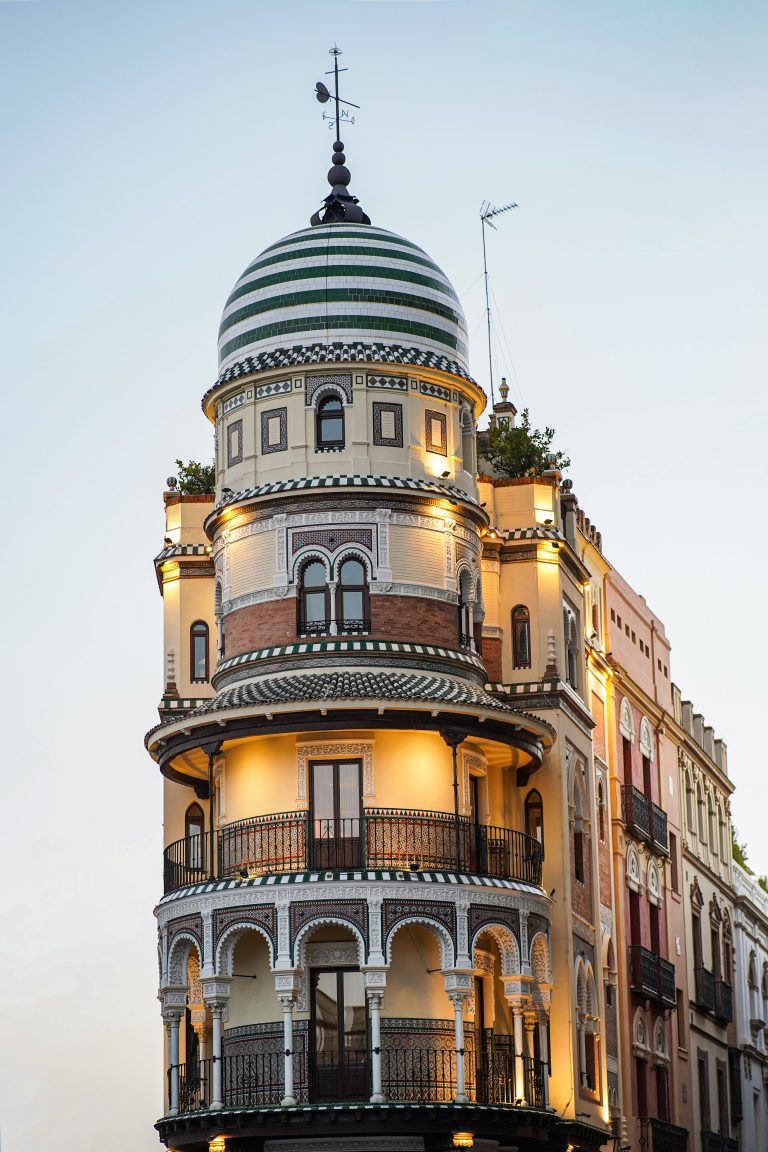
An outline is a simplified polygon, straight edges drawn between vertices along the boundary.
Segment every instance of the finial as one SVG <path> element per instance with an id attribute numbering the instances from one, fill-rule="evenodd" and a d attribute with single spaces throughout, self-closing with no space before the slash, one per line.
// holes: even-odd
<path id="1" fill-rule="evenodd" d="M 348 69 L 339 69 L 338 58 L 342 53 L 335 44 L 329 53 L 334 57 L 334 67 L 332 73 L 325 73 L 334 75 L 334 92 L 333 97 L 324 82 L 317 82 L 315 88 L 316 97 L 319 102 L 326 103 L 333 98 L 335 105 L 335 116 L 322 116 L 335 122 L 336 138 L 333 147 L 332 166 L 328 173 L 327 179 L 333 191 L 324 199 L 325 210 L 315 212 L 310 219 L 311 225 L 340 222 L 370 224 L 370 219 L 359 205 L 358 199 L 350 194 L 347 189 L 352 177 L 345 163 L 344 145 L 340 138 L 340 123 L 343 119 L 349 123 L 354 123 L 354 119 L 345 108 L 339 108 L 343 104 L 350 108 L 357 108 L 358 106 L 339 97 L 339 72 Z"/>

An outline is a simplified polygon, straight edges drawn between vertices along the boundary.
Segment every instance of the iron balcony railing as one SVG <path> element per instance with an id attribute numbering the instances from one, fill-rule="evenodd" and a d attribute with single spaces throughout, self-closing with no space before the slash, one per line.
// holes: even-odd
<path id="1" fill-rule="evenodd" d="M 629 957 L 630 987 L 634 993 L 648 998 L 663 1006 L 670 1008 L 676 1008 L 675 972 L 674 965 L 650 950 L 640 946 L 629 946 Z"/>
<path id="2" fill-rule="evenodd" d="M 701 1144 L 702 1152 L 738 1152 L 739 1147 L 738 1140 L 713 1132 L 706 1130 L 701 1130 Z"/>
<path id="3" fill-rule="evenodd" d="M 715 980 L 715 1014 L 720 1021 L 727 1024 L 733 1020 L 733 997 L 732 986 L 728 983 L 722 980 Z"/>
<path id="4" fill-rule="evenodd" d="M 465 1039 L 465 1091 L 470 1101 L 493 1105 L 545 1109 L 544 1079 L 548 1065 L 525 1055 L 516 1063 L 513 1036 L 495 1035 L 488 1029 L 478 1051 L 470 1032 Z M 381 1051 L 381 1079 L 383 1096 L 388 1103 L 452 1103 L 457 1090 L 455 1049 L 436 1039 L 404 1033 L 388 1035 Z M 304 1061 L 294 1065 L 295 1090 L 300 1100 L 318 1103 L 368 1100 L 371 1094 L 371 1048 L 361 1046 L 309 1054 L 308 1068 Z M 221 1059 L 221 1098 L 224 1108 L 278 1107 L 283 1096 L 284 1058 L 280 1052 L 227 1055 Z M 181 1114 L 211 1109 L 213 1085 L 213 1061 L 209 1059 L 178 1066 L 178 1109 Z M 169 1071 L 169 1101 L 172 1075 Z"/>
<path id="5" fill-rule="evenodd" d="M 644 1146 L 647 1152 L 687 1152 L 688 1134 L 687 1129 L 650 1117 L 645 1117 L 640 1119 L 641 1126 L 645 1142 Z"/>
<path id="6" fill-rule="evenodd" d="M 667 814 L 646 797 L 644 793 L 632 785 L 623 785 L 621 789 L 622 803 L 622 818 L 629 831 L 638 838 L 643 840 L 655 847 L 657 851 L 669 855 L 668 838 Z"/>
<path id="7" fill-rule="evenodd" d="M 354 619 L 336 620 L 336 631 L 339 635 L 360 634 L 371 633 L 371 620 L 366 618 Z M 326 637 L 331 634 L 331 619 L 317 621 L 299 621 L 297 625 L 297 636 L 321 636 Z"/>
<path id="8" fill-rule="evenodd" d="M 170 845 L 164 852 L 164 892 L 207 880 L 302 871 L 313 869 L 326 871 L 360 868 L 383 870 L 468 872 L 540 885 L 542 877 L 542 849 L 539 841 L 520 832 L 497 826 L 476 824 L 467 818 L 441 812 L 391 809 L 367 809 L 362 816 L 342 819 L 319 819 L 306 812 L 274 814 L 230 824 L 214 832 L 185 838 Z"/>
<path id="9" fill-rule="evenodd" d="M 706 1011 L 714 1012 L 715 1008 L 715 981 L 713 972 L 702 966 L 695 968 L 695 980 L 696 1002 L 697 1006 Z"/>

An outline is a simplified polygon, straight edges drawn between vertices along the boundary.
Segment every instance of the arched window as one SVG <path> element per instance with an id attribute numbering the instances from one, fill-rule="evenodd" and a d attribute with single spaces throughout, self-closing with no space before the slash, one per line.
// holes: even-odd
<path id="1" fill-rule="evenodd" d="M 716 856 L 718 852 L 718 836 L 715 819 L 715 814 L 714 807 L 711 795 L 708 795 L 707 805 L 708 817 L 708 827 L 710 850 Z"/>
<path id="2" fill-rule="evenodd" d="M 190 869 L 202 869 L 204 865 L 203 839 L 204 831 L 204 815 L 201 807 L 195 803 L 188 808 L 185 817 L 185 845 L 186 867 Z"/>
<path id="3" fill-rule="evenodd" d="M 223 659 L 225 655 L 225 639 L 223 615 L 223 598 L 222 585 L 220 580 L 216 580 L 214 591 L 214 613 L 216 622 L 218 641 L 218 658 Z"/>
<path id="4" fill-rule="evenodd" d="M 727 833 L 725 820 L 722 806 L 718 803 L 718 819 L 719 829 L 720 851 L 721 858 L 725 863 L 728 859 L 727 844 Z"/>
<path id="5" fill-rule="evenodd" d="M 525 605 L 518 605 L 513 608 L 511 616 L 513 655 L 513 666 L 516 668 L 531 667 L 530 613 Z"/>
<path id="6" fill-rule="evenodd" d="M 369 601 L 365 567 L 359 559 L 352 557 L 342 562 L 339 569 L 336 596 L 336 615 L 339 633 L 361 633 L 370 631 Z"/>
<path id="7" fill-rule="evenodd" d="M 528 836 L 538 841 L 542 848 L 542 857 L 543 859 L 544 841 L 543 814 L 543 803 L 540 793 L 534 789 L 529 792 L 525 801 L 525 829 Z"/>
<path id="8" fill-rule="evenodd" d="M 472 648 L 473 644 L 472 614 L 473 610 L 472 601 L 472 585 L 471 576 L 465 568 L 459 578 L 458 594 L 459 642 L 462 647 Z"/>
<path id="9" fill-rule="evenodd" d="M 576 881 L 584 884 L 584 842 L 583 819 L 583 809 L 580 789 L 577 785 L 574 790 L 574 811 L 573 840 L 574 874 Z"/>
<path id="10" fill-rule="evenodd" d="M 329 624 L 329 597 L 324 563 L 318 560 L 311 560 L 302 569 L 298 602 L 299 608 L 298 630 L 301 635 L 314 635 L 327 633 Z"/>
<path id="11" fill-rule="evenodd" d="M 700 783 L 697 783 L 696 789 L 698 816 L 698 833 L 699 839 L 702 843 L 706 843 L 706 823 L 705 806 L 703 792 Z"/>
<path id="12" fill-rule="evenodd" d="M 686 768 L 684 777 L 685 781 L 686 805 L 686 810 L 688 831 L 695 834 L 694 794 L 693 786 L 690 774 Z"/>
<path id="13" fill-rule="evenodd" d="M 578 689 L 579 685 L 578 665 L 579 661 L 578 624 L 576 613 L 567 605 L 563 605 L 563 622 L 566 680 L 573 689 Z"/>
<path id="14" fill-rule="evenodd" d="M 203 621 L 197 621 L 190 628 L 190 680 L 194 683 L 203 683 L 209 680 L 209 632 L 208 625 Z"/>
<path id="15" fill-rule="evenodd" d="M 344 411 L 341 399 L 336 394 L 330 394 L 321 399 L 316 409 L 316 446 L 318 450 L 329 448 L 343 448 L 345 443 L 344 428 Z"/>

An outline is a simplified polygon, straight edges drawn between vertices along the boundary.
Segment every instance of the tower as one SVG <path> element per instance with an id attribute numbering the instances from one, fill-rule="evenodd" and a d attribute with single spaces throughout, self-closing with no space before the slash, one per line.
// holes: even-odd
<path id="1" fill-rule="evenodd" d="M 553 967 L 550 899 L 542 885 L 542 841 L 524 798 L 557 735 L 550 721 L 487 689 L 483 649 L 483 545 L 490 519 L 478 496 L 475 428 L 486 398 L 469 373 L 465 319 L 450 280 L 418 245 L 371 223 L 350 190 L 343 145 L 337 138 L 328 179 L 332 189 L 310 226 L 273 243 L 248 265 L 226 302 L 219 335 L 219 376 L 202 400 L 215 434 L 216 494 L 209 499 L 166 492 L 166 545 L 155 562 L 164 599 L 166 678 L 160 721 L 146 739 L 165 780 L 165 892 L 158 905 L 160 997 L 165 1028 L 165 1110 L 157 1131 L 170 1148 L 284 1152 L 295 1147 L 337 1152 L 430 1152 L 451 1147 L 597 1149 L 605 1133 L 550 1108 L 549 1018 Z"/>

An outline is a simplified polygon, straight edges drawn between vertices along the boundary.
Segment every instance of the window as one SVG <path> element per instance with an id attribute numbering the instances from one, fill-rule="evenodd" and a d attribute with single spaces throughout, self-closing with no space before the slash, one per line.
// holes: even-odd
<path id="1" fill-rule="evenodd" d="M 209 678 L 209 632 L 208 625 L 202 621 L 196 621 L 190 629 L 190 680 L 194 683 L 206 683 Z"/>
<path id="2" fill-rule="evenodd" d="M 711 796 L 708 796 L 707 808 L 708 814 L 708 824 L 710 848 L 714 856 L 718 854 L 718 836 L 715 819 L 715 814 L 714 807 Z"/>
<path id="3" fill-rule="evenodd" d="M 568 605 L 563 605 L 564 646 L 566 670 L 566 681 L 573 689 L 578 689 L 578 653 L 579 649 L 578 638 L 578 624 L 576 614 Z"/>
<path id="4" fill-rule="evenodd" d="M 540 843 L 542 847 L 542 857 L 544 848 L 543 829 L 543 803 L 540 793 L 535 789 L 528 793 L 525 803 L 525 822 L 526 834 Z"/>
<path id="5" fill-rule="evenodd" d="M 708 1063 L 706 1055 L 699 1050 L 697 1062 L 698 1073 L 699 1105 L 699 1109 L 700 1127 L 705 1131 L 710 1131 L 710 1109 L 709 1092 Z"/>
<path id="6" fill-rule="evenodd" d="M 370 631 L 368 592 L 365 568 L 361 561 L 356 558 L 349 558 L 340 565 L 336 595 L 336 615 L 339 633 L 360 633 Z"/>
<path id="7" fill-rule="evenodd" d="M 706 826 L 705 805 L 701 785 L 697 783 L 696 794 L 697 798 L 698 820 L 698 835 L 701 842 L 706 844 Z"/>
<path id="8" fill-rule="evenodd" d="M 632 785 L 632 755 L 631 742 L 626 736 L 622 736 L 622 753 L 624 781 L 625 785 Z"/>
<path id="9" fill-rule="evenodd" d="M 682 1049 L 686 1048 L 686 1038 L 685 1027 L 686 1023 L 685 1014 L 687 1007 L 682 989 L 676 989 L 676 1005 L 677 1037 L 678 1047 Z"/>
<path id="10" fill-rule="evenodd" d="M 602 778 L 598 782 L 597 794 L 598 810 L 598 817 L 599 837 L 601 841 L 605 841 L 605 807 L 604 788 Z"/>
<path id="11" fill-rule="evenodd" d="M 329 600 L 325 566 L 320 560 L 308 561 L 303 569 L 300 584 L 298 632 L 303 635 L 323 634 L 328 631 L 329 617 Z"/>
<path id="12" fill-rule="evenodd" d="M 473 640 L 473 621 L 472 584 L 469 572 L 465 568 L 461 573 L 459 580 L 458 595 L 458 619 L 459 641 L 461 647 L 472 648 Z"/>
<path id="13" fill-rule="evenodd" d="M 672 890 L 676 893 L 680 893 L 679 880 L 679 867 L 677 849 L 677 837 L 675 833 L 669 832 L 670 869 L 670 878 Z"/>
<path id="14" fill-rule="evenodd" d="M 694 794 L 692 781 L 689 773 L 686 769 L 685 774 L 686 810 L 687 824 L 689 832 L 695 832 L 694 799 Z"/>
<path id="15" fill-rule="evenodd" d="M 582 801 L 580 790 L 576 786 L 575 791 L 575 812 L 573 838 L 574 877 L 577 882 L 584 883 L 585 876 L 584 869 L 584 845 Z"/>
<path id="16" fill-rule="evenodd" d="M 192 869 L 202 869 L 204 862 L 203 844 L 204 824 L 204 817 L 202 809 L 198 804 L 193 804 L 187 810 L 185 817 L 185 843 L 186 867 Z"/>
<path id="17" fill-rule="evenodd" d="M 316 446 L 317 450 L 332 448 L 343 448 L 345 443 L 344 432 L 344 412 L 341 399 L 334 394 L 324 396 L 317 406 L 316 419 Z"/>
<path id="18" fill-rule="evenodd" d="M 314 868 L 344 868 L 360 866 L 361 771 L 360 761 L 324 761 L 311 764 L 311 810 L 313 835 L 312 854 Z"/>
<path id="19" fill-rule="evenodd" d="M 518 605 L 512 609 L 511 619 L 512 625 L 513 663 L 514 668 L 531 667 L 530 614 L 528 608 L 523 605 Z"/>
<path id="20" fill-rule="evenodd" d="M 719 841 L 720 839 L 720 855 L 723 862 L 727 861 L 728 856 L 727 847 L 727 830 L 722 807 L 718 804 Z"/>

